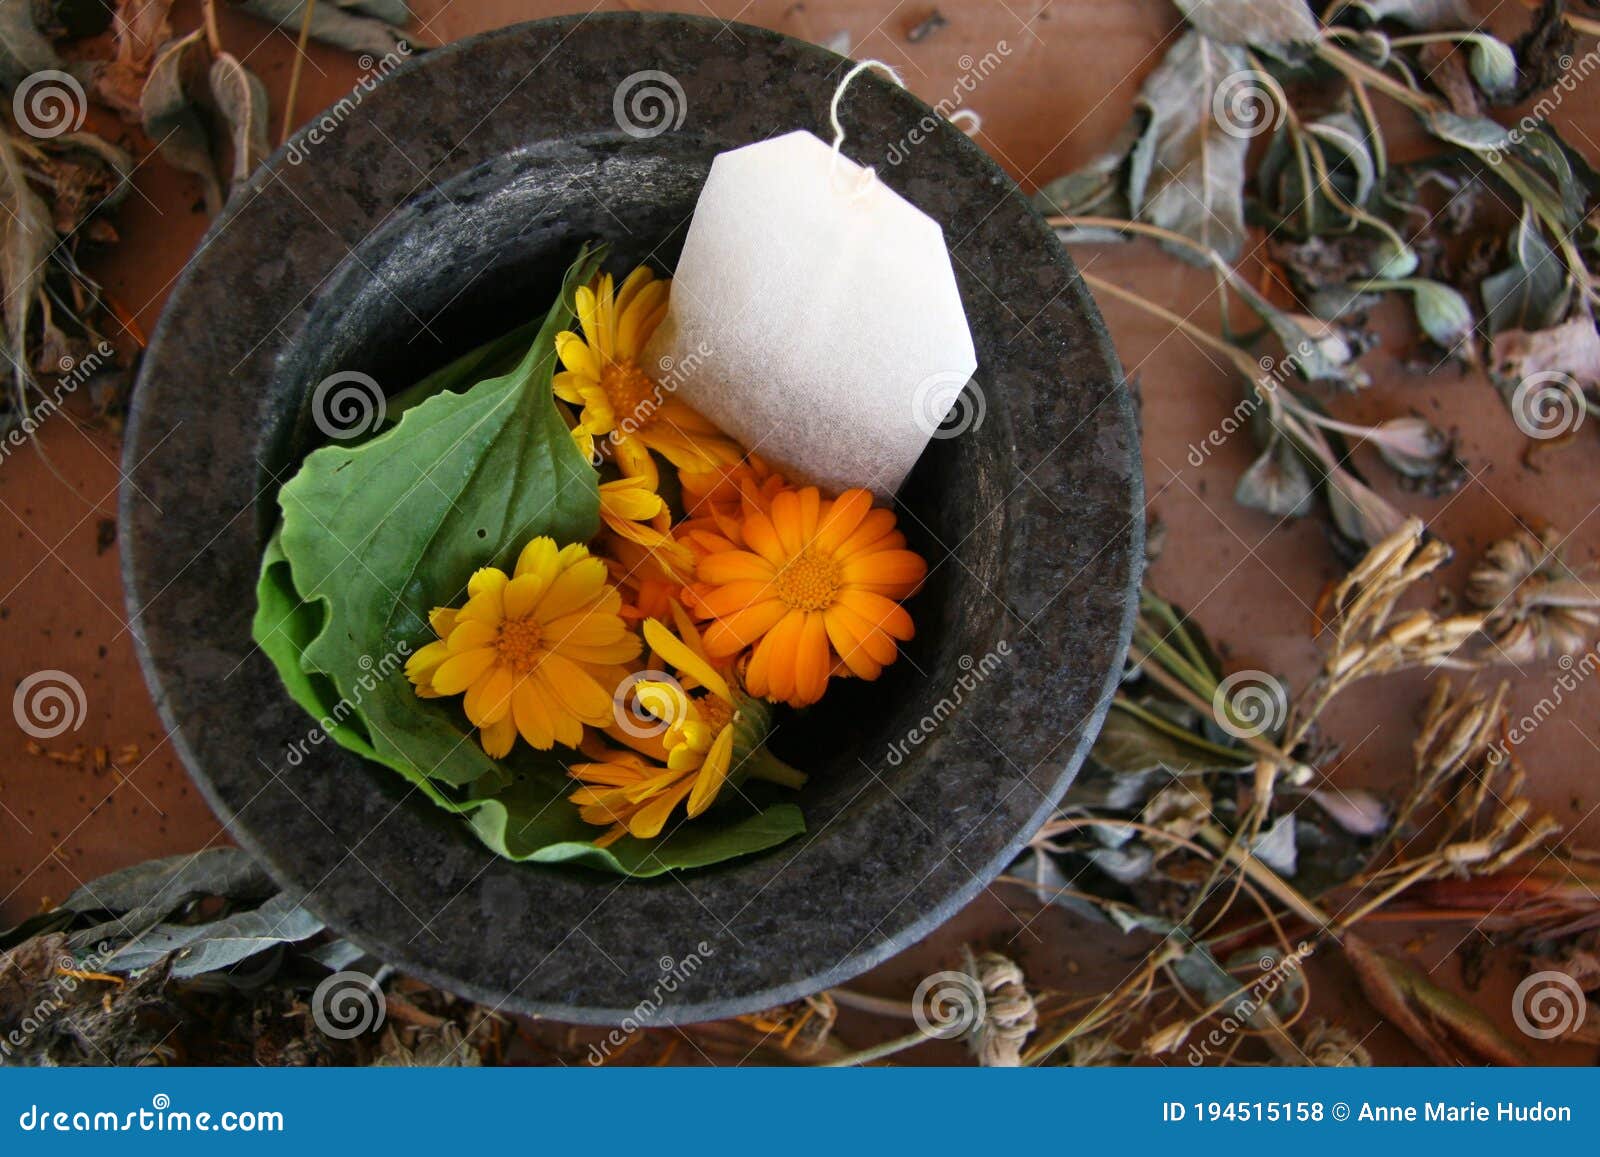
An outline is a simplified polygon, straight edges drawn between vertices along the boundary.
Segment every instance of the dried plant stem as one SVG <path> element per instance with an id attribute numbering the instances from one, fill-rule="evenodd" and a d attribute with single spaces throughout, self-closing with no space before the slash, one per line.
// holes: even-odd
<path id="1" fill-rule="evenodd" d="M 213 57 L 218 56 L 223 52 L 223 48 L 216 17 L 215 0 L 204 0 L 203 7 L 203 17 L 208 47 Z"/>
<path id="2" fill-rule="evenodd" d="M 1563 14 L 1563 19 L 1569 26 L 1578 31 L 1590 35 L 1600 37 L 1600 20 L 1592 19 L 1568 12 Z"/>
<path id="3" fill-rule="evenodd" d="M 1219 353 L 1244 375 L 1253 378 L 1260 368 L 1239 349 L 1183 317 L 1135 293 L 1086 271 L 1080 271 L 1080 277 L 1094 289 L 1138 307 L 1166 321 L 1199 343 Z"/>
<path id="4" fill-rule="evenodd" d="M 1350 80 L 1358 78 L 1374 89 L 1380 91 L 1424 116 L 1444 111 L 1443 105 L 1435 99 L 1395 80 L 1387 74 L 1352 55 L 1325 38 L 1318 43 L 1316 50 L 1318 56 Z"/>
<path id="5" fill-rule="evenodd" d="M 822 1067 L 854 1067 L 884 1059 L 936 1038 L 919 1029 L 913 1033 L 830 1060 Z"/>
<path id="6" fill-rule="evenodd" d="M 1183 681 L 1173 675 L 1148 653 L 1133 652 L 1132 657 L 1142 665 L 1145 674 L 1181 700 L 1199 710 L 1208 714 L 1214 710 L 1213 703 L 1195 692 Z M 1262 758 L 1282 767 L 1297 770 L 1301 766 L 1282 750 L 1258 736 L 1242 736 L 1240 741 Z"/>
<path id="7" fill-rule="evenodd" d="M 1302 920 L 1323 931 L 1335 932 L 1337 923 L 1248 850 L 1237 846 L 1229 836 L 1214 825 L 1206 825 L 1197 832 L 1200 839 L 1238 866 L 1240 870 L 1264 891 L 1271 895 Z"/>
<path id="8" fill-rule="evenodd" d="M 902 1000 L 877 996 L 840 988 L 830 989 L 829 994 L 838 1005 L 883 1016 L 909 1018 L 914 1015 L 914 1009 L 910 1002 Z"/>
<path id="9" fill-rule="evenodd" d="M 308 45 L 311 25 L 317 0 L 306 0 L 304 8 L 287 92 L 280 144 L 287 143 L 296 121 L 295 113 L 299 86 Z"/>

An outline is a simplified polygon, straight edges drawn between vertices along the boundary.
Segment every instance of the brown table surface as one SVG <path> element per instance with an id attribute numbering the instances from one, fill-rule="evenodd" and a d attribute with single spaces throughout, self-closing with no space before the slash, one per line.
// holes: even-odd
<path id="1" fill-rule="evenodd" d="M 0 463 L 0 526 L 11 545 L 0 558 L 0 685 L 11 687 L 42 667 L 71 671 L 85 686 L 90 713 L 80 731 L 49 744 L 55 749 L 138 746 L 138 756 L 113 770 L 32 755 L 13 721 L 0 770 L 0 924 L 23 918 L 95 875 L 145 858 L 187 851 L 226 839 L 166 741 L 133 655 L 113 531 L 121 449 L 116 433 L 48 422 L 37 443 Z M 1168 1 L 941 0 L 946 25 L 912 44 L 906 34 L 933 6 L 885 0 L 715 0 L 678 6 L 823 42 L 847 32 L 852 54 L 887 61 L 931 104 L 955 92 L 963 59 L 1008 45 L 1004 63 L 966 99 L 984 120 L 977 140 L 1028 190 L 1090 159 L 1109 144 L 1178 25 Z M 1246 438 L 1231 439 L 1196 469 L 1185 457 L 1237 402 L 1237 383 L 1194 342 L 1130 306 L 1101 303 L 1128 373 L 1142 388 L 1145 466 L 1150 509 L 1170 531 L 1150 581 L 1226 644 L 1232 664 L 1274 670 L 1301 686 L 1318 661 L 1308 628 L 1317 593 L 1341 572 L 1317 520 L 1280 525 L 1231 502 L 1232 485 L 1251 454 Z M 1383 344 L 1365 358 L 1374 387 L 1335 404 L 1340 417 L 1361 422 L 1416 411 L 1459 433 L 1470 479 L 1456 495 L 1434 500 L 1400 491 L 1381 467 L 1368 472 L 1386 494 L 1459 551 L 1444 585 L 1459 589 L 1465 565 L 1519 517 L 1542 518 L 1571 533 L 1571 559 L 1591 561 L 1600 538 L 1591 436 L 1525 467 L 1525 442 L 1486 378 L 1453 368 L 1425 374 L 1410 364 L 1406 325 L 1386 318 Z M 962 939 L 1014 954 L 1035 982 L 1088 993 L 1098 978 L 1116 981 L 1139 953 L 1105 926 L 1084 926 L 1011 890 L 995 888 L 923 943 L 854 983 L 860 991 L 905 996 L 928 971 L 951 966 Z M 154 160 L 143 163 L 116 223 L 123 241 L 90 269 L 147 335 L 207 223 L 192 180 Z M 1523 746 L 1534 800 L 1566 823 L 1573 847 L 1597 843 L 1596 718 L 1600 687 L 1584 684 Z M 1332 775 L 1342 785 L 1391 785 L 1405 775 L 1423 681 L 1402 676 L 1350 693 L 1327 720 L 1345 750 Z M 1142 245 L 1087 247 L 1075 254 L 1081 265 L 1151 298 L 1192 308 L 1211 294 L 1211 277 Z M 441 43 L 520 20 L 585 10 L 586 6 L 537 0 L 412 0 L 419 43 Z M 223 41 L 263 78 L 271 96 L 273 138 L 278 139 L 294 46 L 293 34 L 223 10 Z M 1382 1060 L 1414 1063 L 1419 1055 L 1360 1000 L 1342 966 L 1317 965 L 1317 1010 L 1352 1026 Z M 313 44 L 298 106 L 302 119 L 344 95 L 359 76 L 354 56 Z M 1462 925 L 1399 939 L 1447 986 L 1464 987 L 1458 957 L 1480 934 Z M 1600 160 L 1600 104 L 1573 99 L 1551 118 L 1571 143 Z M 1548 694 L 1553 668 L 1505 669 L 1518 710 Z M 1473 1000 L 1510 1028 L 1510 966 L 1494 972 Z M 145 139 L 97 108 L 89 125 L 144 155 Z M 1592 1063 L 1592 1047 L 1536 1045 L 1545 1062 Z M 899 1026 L 856 1014 L 849 1043 L 863 1045 Z M 1520 4 L 1478 3 L 1496 25 L 1526 19 Z M 197 0 L 179 0 L 174 26 L 198 26 Z M 601 3 L 596 9 L 670 10 L 672 3 Z M 1413 138 L 1400 114 L 1390 118 L 1397 139 Z"/>

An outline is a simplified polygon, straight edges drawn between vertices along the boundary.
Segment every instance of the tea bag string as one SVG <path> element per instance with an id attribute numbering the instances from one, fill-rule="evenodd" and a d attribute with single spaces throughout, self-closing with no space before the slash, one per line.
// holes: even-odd
<path id="1" fill-rule="evenodd" d="M 902 89 L 906 87 L 904 81 L 893 67 L 875 58 L 858 62 L 844 76 L 833 94 L 830 106 L 830 119 L 834 134 L 829 172 L 830 182 L 838 189 L 838 164 L 846 133 L 840 119 L 840 105 L 846 89 L 857 76 L 870 69 L 878 69 Z M 870 187 L 876 175 L 872 166 L 864 166 L 857 186 L 850 194 L 852 199 L 860 198 Z"/>
<path id="2" fill-rule="evenodd" d="M 840 105 L 847 87 L 860 74 L 870 69 L 877 68 L 904 90 L 905 82 L 894 68 L 877 59 L 869 59 L 857 63 L 847 72 L 835 90 L 830 103 L 830 122 L 834 132 L 829 173 L 831 184 L 838 189 L 838 163 L 846 134 L 840 118 Z M 982 119 L 974 110 L 960 109 L 948 115 L 947 120 L 970 137 L 981 131 Z M 856 188 L 850 194 L 852 200 L 859 198 L 869 189 L 876 175 L 872 166 L 864 166 Z"/>

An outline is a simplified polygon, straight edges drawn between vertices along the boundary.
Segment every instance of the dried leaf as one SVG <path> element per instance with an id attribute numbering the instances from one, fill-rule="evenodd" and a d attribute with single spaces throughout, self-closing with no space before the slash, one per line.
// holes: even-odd
<path id="1" fill-rule="evenodd" d="M 357 53 L 368 54 L 380 58 L 392 53 L 409 50 L 408 41 L 393 17 L 407 13 L 404 5 L 380 0 L 362 0 L 361 3 L 318 3 L 313 10 L 309 30 L 311 38 Z M 230 0 L 230 7 L 292 31 L 301 26 L 305 0 Z M 382 19 L 361 13 L 383 13 Z"/>
<path id="2" fill-rule="evenodd" d="M 234 163 L 231 184 L 236 185 L 246 179 L 271 151 L 268 139 L 268 97 L 263 83 L 231 54 L 224 52 L 213 61 L 210 71 L 210 87 L 218 108 L 231 130 Z"/>
<path id="3" fill-rule="evenodd" d="M 119 0 L 115 16 L 116 57 L 96 70 L 93 81 L 95 94 L 132 123 L 141 120 L 140 96 L 159 47 L 173 35 L 168 16 L 173 0 Z"/>
<path id="4" fill-rule="evenodd" d="M 1510 329 L 1537 330 L 1555 326 L 1566 312 L 1571 296 L 1571 284 L 1564 264 L 1547 242 L 1537 217 L 1530 206 L 1525 205 L 1518 227 L 1507 237 L 1511 265 L 1484 279 L 1481 288 L 1488 328 L 1491 336 Z"/>
<path id="5" fill-rule="evenodd" d="M 1315 43 L 1321 33 L 1317 20 L 1304 0 L 1174 0 L 1192 26 L 1215 41 L 1232 45 L 1247 45 L 1281 55 L 1294 45 Z"/>
<path id="6" fill-rule="evenodd" d="M 1212 108 L 1219 90 L 1230 77 L 1257 77 L 1242 48 L 1217 43 L 1192 30 L 1183 36 L 1144 83 L 1139 101 L 1150 113 L 1150 124 L 1130 155 L 1129 201 L 1137 217 L 1189 237 L 1232 261 L 1240 254 L 1244 238 L 1243 195 L 1248 139 L 1243 133 L 1228 132 Z"/>
<path id="7" fill-rule="evenodd" d="M 210 137 L 200 111 L 191 98 L 185 75 L 185 70 L 194 68 L 204 51 L 205 31 L 198 29 L 163 48 L 156 58 L 139 100 L 145 132 L 157 143 L 163 157 L 175 167 L 196 175 L 201 181 L 208 212 L 215 214 L 222 206 L 222 190 L 210 149 Z"/>
<path id="8" fill-rule="evenodd" d="M 1432 983 L 1424 974 L 1409 965 L 1373 948 L 1357 935 L 1346 932 L 1341 944 L 1366 998 L 1387 1021 L 1404 1034 L 1436 1064 L 1449 1066 L 1484 1063 L 1517 1066 L 1529 1063 L 1529 1057 L 1520 1045 L 1506 1037 L 1494 1024 L 1460 997 Z"/>
<path id="9" fill-rule="evenodd" d="M 1492 343 L 1492 367 L 1496 377 L 1505 382 L 1519 382 L 1537 374 L 1564 375 L 1579 386 L 1590 387 L 1600 385 L 1600 334 L 1593 319 L 1579 316 L 1561 325 L 1531 332 L 1519 329 L 1508 330 L 1494 336 Z"/>
<path id="10" fill-rule="evenodd" d="M 209 923 L 193 925 L 157 925 L 118 950 L 105 965 L 113 971 L 137 971 L 151 966 L 167 956 L 173 955 L 171 976 L 188 977 L 225 969 L 278 944 L 298 942 L 314 936 L 324 928 L 324 923 L 280 892 L 255 909 L 239 912 Z"/>
<path id="11" fill-rule="evenodd" d="M 276 885 L 254 859 L 238 848 L 221 847 L 149 861 L 103 876 L 75 890 L 60 907 L 76 913 L 103 911 L 122 913 L 164 904 L 169 913 L 181 904 L 200 896 L 216 896 L 234 900 L 262 900 L 277 890 Z"/>
<path id="12" fill-rule="evenodd" d="M 1261 454 L 1240 477 L 1234 492 L 1235 499 L 1240 505 L 1278 517 L 1301 517 L 1310 512 L 1315 496 L 1316 488 L 1301 457 L 1276 428 L 1272 426 L 1267 444 Z"/>

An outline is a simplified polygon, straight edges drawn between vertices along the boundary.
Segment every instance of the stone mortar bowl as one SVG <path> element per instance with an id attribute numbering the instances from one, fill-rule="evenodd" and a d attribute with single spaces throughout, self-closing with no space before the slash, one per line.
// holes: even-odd
<path id="1" fill-rule="evenodd" d="M 828 103 L 849 62 L 829 51 L 756 28 L 688 17 L 617 14 L 535 22 L 471 38 L 409 62 L 262 166 L 215 223 L 170 299 L 140 373 L 126 445 L 122 508 L 127 596 L 146 674 L 177 751 L 229 832 L 314 912 L 375 956 L 449 990 L 511 1010 L 582 1023 L 617 1024 L 647 1008 L 649 1023 L 685 1023 L 757 1011 L 841 982 L 917 941 L 984 890 L 1063 795 L 1098 730 L 1124 660 L 1142 564 L 1142 485 L 1134 409 L 1094 303 L 1049 230 L 995 163 L 917 99 L 872 75 L 856 80 L 842 103 L 850 153 L 943 226 L 978 352 L 984 420 L 961 435 L 933 441 L 901 493 L 901 522 L 932 572 L 912 606 L 918 637 L 878 683 L 843 686 L 774 745 L 812 775 L 799 797 L 809 830 L 785 846 L 698 872 L 633 882 L 591 870 L 502 862 L 394 775 L 324 742 L 293 766 L 284 756 L 310 725 L 250 638 L 260 550 L 277 520 L 276 489 L 320 438 L 308 411 L 313 385 L 334 371 L 364 371 L 392 389 L 543 310 L 583 240 L 609 239 L 616 270 L 647 260 L 670 272 L 714 154 L 802 126 L 827 136 Z M 622 132 L 612 106 L 618 85 L 640 70 L 662 70 L 683 88 L 683 123 L 648 139 Z"/>

